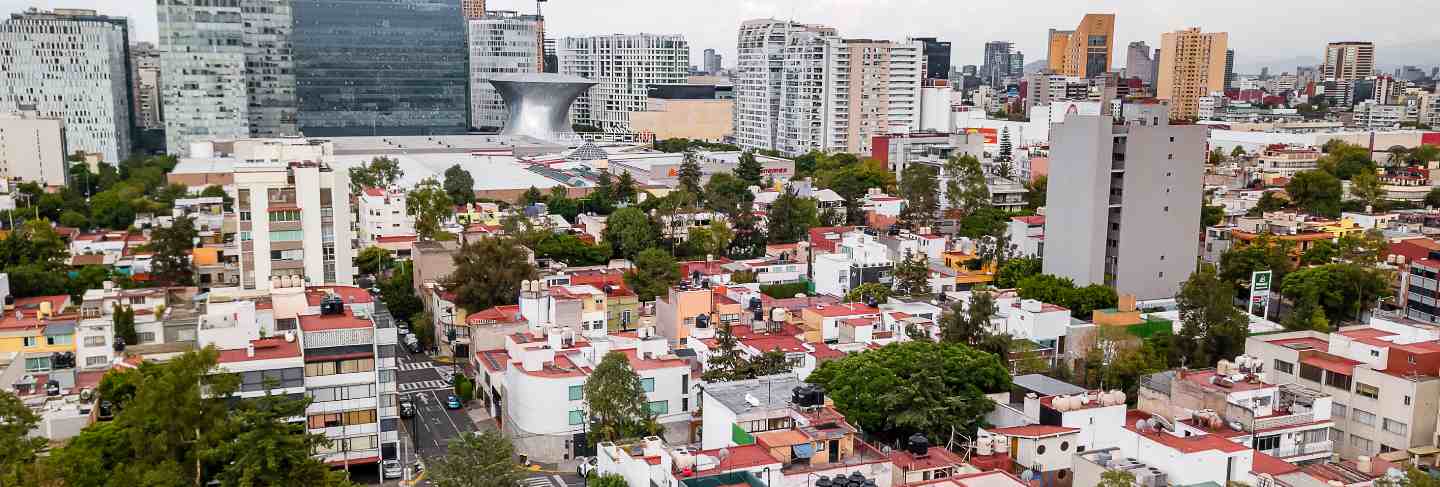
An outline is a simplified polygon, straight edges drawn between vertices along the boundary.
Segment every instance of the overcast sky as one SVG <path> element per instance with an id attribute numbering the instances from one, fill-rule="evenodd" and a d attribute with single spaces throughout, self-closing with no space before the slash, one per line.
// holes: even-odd
<path id="1" fill-rule="evenodd" d="M 953 64 L 979 64 L 984 41 L 1011 40 L 1031 62 L 1045 57 L 1045 35 L 1048 28 L 1073 29 L 1086 12 L 1117 13 L 1117 50 L 1113 63 L 1118 67 L 1124 64 L 1124 45 L 1140 39 L 1158 48 L 1160 33 L 1192 26 L 1230 33 L 1230 48 L 1237 50 L 1237 64 L 1244 66 L 1299 57 L 1320 58 L 1325 42 L 1340 40 L 1370 40 L 1377 43 L 1377 62 L 1387 64 L 1440 62 L 1440 54 L 1418 59 L 1440 46 L 1440 30 L 1434 27 L 1435 14 L 1440 11 L 1434 0 L 1391 0 L 1358 4 L 1360 0 L 1094 0 L 1087 2 L 1066 0 L 552 0 L 544 4 L 548 33 L 554 36 L 644 32 L 686 35 L 692 48 L 692 64 L 701 64 L 700 53 L 707 48 L 717 48 L 725 57 L 725 66 L 733 68 L 736 30 L 743 19 L 771 17 L 835 26 L 843 36 L 901 40 L 908 36 L 923 37 L 934 36 L 953 42 Z M 3 11 L 14 12 L 30 7 L 83 7 L 130 17 L 138 40 L 156 39 L 155 0 L 0 0 Z M 534 12 L 534 0 L 490 0 L 490 8 Z M 1386 57 L 1387 46 L 1394 55 Z"/>

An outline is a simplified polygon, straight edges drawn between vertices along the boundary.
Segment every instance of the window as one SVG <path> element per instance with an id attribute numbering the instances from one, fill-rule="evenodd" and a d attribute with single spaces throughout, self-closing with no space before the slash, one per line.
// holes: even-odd
<path id="1" fill-rule="evenodd" d="M 1405 423 L 1393 420 L 1388 418 L 1384 418 L 1382 424 L 1382 429 L 1387 432 L 1399 435 L 1405 435 L 1408 430 L 1408 425 Z"/>
<path id="2" fill-rule="evenodd" d="M 568 416 L 568 424 L 572 426 L 579 425 L 583 423 L 584 419 L 583 410 L 570 410 Z"/>
<path id="3" fill-rule="evenodd" d="M 105 346 L 107 345 L 105 336 L 91 336 L 84 338 L 83 342 L 85 347 L 94 347 Z"/>
<path id="4" fill-rule="evenodd" d="M 274 242 L 291 241 L 301 241 L 303 238 L 303 232 L 300 230 L 286 230 L 280 231 L 270 231 L 269 234 L 270 241 Z"/>
<path id="5" fill-rule="evenodd" d="M 1307 444 L 1316 443 L 1326 441 L 1328 438 L 1330 429 L 1326 428 L 1319 429 L 1309 430 L 1301 433 L 1301 444 Z"/>
<path id="6" fill-rule="evenodd" d="M 1373 449 L 1373 443 L 1370 439 L 1355 435 L 1351 435 L 1350 440 L 1351 445 L 1357 450 L 1362 453 L 1370 453 Z"/>
<path id="7" fill-rule="evenodd" d="M 1274 362 L 1274 370 L 1281 372 L 1288 374 L 1294 374 L 1294 364 L 1289 362 L 1276 359 Z"/>
<path id="8" fill-rule="evenodd" d="M 38 342 L 38 337 L 22 337 L 22 343 L 23 347 L 28 348 L 37 346 Z"/>
<path id="9" fill-rule="evenodd" d="M 1303 379 L 1318 383 L 1322 381 L 1322 377 L 1323 373 L 1322 369 L 1312 365 L 1302 363 L 1300 365 L 1299 376 Z"/>
<path id="10" fill-rule="evenodd" d="M 1411 396 L 1407 395 L 1406 394 L 1403 398 L 1403 404 L 1409 406 L 1407 405 L 1411 405 Z"/>
<path id="11" fill-rule="evenodd" d="M 141 332 L 137 334 L 138 338 L 140 344 L 144 344 L 153 343 L 156 341 L 154 332 Z"/>
<path id="12" fill-rule="evenodd" d="M 29 357 L 25 359 L 26 372 L 42 372 L 49 371 L 51 368 L 50 356 L 44 356 L 42 357 Z"/>
<path id="13" fill-rule="evenodd" d="M 269 221 L 274 222 L 291 222 L 300 221 L 301 217 L 301 212 L 297 209 L 292 210 L 273 210 L 269 212 Z"/>
<path id="14" fill-rule="evenodd" d="M 685 374 L 681 376 L 682 381 L 681 382 L 682 395 L 688 395 L 690 387 L 689 382 L 690 382 L 690 378 L 688 374 Z"/>
<path id="15" fill-rule="evenodd" d="M 1255 450 L 1264 451 L 1273 450 L 1279 448 L 1280 442 L 1280 435 L 1271 435 L 1273 436 L 1257 437 L 1255 440 Z"/>
<path id="16" fill-rule="evenodd" d="M 284 388 L 303 387 L 303 368 L 293 368 L 243 372 L 239 374 L 241 381 L 240 387 L 242 392 L 260 391 L 277 388 Z"/>
<path id="17" fill-rule="evenodd" d="M 641 382 L 643 388 L 645 392 L 650 393 L 655 391 L 655 378 L 642 378 Z"/>
<path id="18" fill-rule="evenodd" d="M 366 384 L 315 388 L 307 391 L 316 403 L 374 397 L 375 393 L 374 384 Z"/>
<path id="19" fill-rule="evenodd" d="M 1330 438 L 1332 438 L 1334 442 L 1334 448 L 1338 450 L 1340 448 L 1344 445 L 1346 435 L 1342 430 L 1335 428 L 1330 428 Z"/>
<path id="20" fill-rule="evenodd" d="M 1356 408 L 1351 410 L 1352 414 L 1352 420 L 1358 423 L 1366 425 L 1374 425 L 1375 419 L 1375 415 L 1367 411 Z"/>
<path id="21" fill-rule="evenodd" d="M 367 358 L 362 359 L 355 359 L 335 361 L 317 362 L 307 363 L 305 366 L 305 376 L 310 377 L 332 375 L 340 373 L 367 372 L 373 370 L 373 359 Z"/>
<path id="22" fill-rule="evenodd" d="M 1341 403 L 1336 402 L 1332 402 L 1332 417 L 1342 418 L 1347 416 L 1347 406 Z"/>
<path id="23" fill-rule="evenodd" d="M 569 400 L 573 401 L 577 400 L 581 400 L 583 396 L 583 385 L 573 385 L 568 387 L 568 396 Z"/>
<path id="24" fill-rule="evenodd" d="M 73 335 L 63 335 L 61 336 L 47 336 L 46 339 L 47 344 L 52 346 L 57 345 L 68 345 L 73 344 Z"/>
<path id="25" fill-rule="evenodd" d="M 104 356 L 90 356 L 86 358 L 85 367 L 96 367 L 104 365 L 108 363 L 108 357 Z"/>
<path id="26" fill-rule="evenodd" d="M 1327 371 L 1325 384 L 1328 386 L 1344 390 L 1350 390 L 1351 382 L 1351 378 L 1349 375 L 1337 373 L 1332 371 Z"/>
<path id="27" fill-rule="evenodd" d="M 682 397 L 681 400 L 682 400 L 681 411 L 689 411 L 689 397 Z"/>
<path id="28" fill-rule="evenodd" d="M 669 413 L 668 401 L 664 400 L 659 401 L 653 401 L 648 403 L 649 410 L 652 415 L 661 415 Z"/>
<path id="29" fill-rule="evenodd" d="M 1378 399 L 1378 388 L 1368 384 L 1356 382 L 1355 385 L 1355 392 L 1360 395 L 1372 399 Z"/>

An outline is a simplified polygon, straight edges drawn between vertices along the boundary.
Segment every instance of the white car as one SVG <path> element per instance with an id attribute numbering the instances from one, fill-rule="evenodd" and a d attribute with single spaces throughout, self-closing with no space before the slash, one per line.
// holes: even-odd
<path id="1" fill-rule="evenodd" d="M 402 468 L 397 460 L 385 460 L 381 462 L 382 474 L 385 479 L 392 479 L 401 478 L 403 474 Z"/>

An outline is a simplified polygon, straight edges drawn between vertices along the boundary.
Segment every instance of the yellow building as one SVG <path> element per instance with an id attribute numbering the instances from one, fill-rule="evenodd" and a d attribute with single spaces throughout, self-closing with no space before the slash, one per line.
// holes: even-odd
<path id="1" fill-rule="evenodd" d="M 1114 36 L 1115 14 L 1086 14 L 1075 30 L 1065 31 L 1050 29 L 1048 40 L 1048 57 L 1049 69 L 1052 73 L 1089 78 L 1109 72 L 1111 68 L 1111 56 L 1114 45 Z"/>
<path id="2" fill-rule="evenodd" d="M 70 297 L 66 295 L 18 298 L 13 309 L 6 309 L 0 319 L 0 356 L 14 355 L 16 360 L 24 360 L 26 372 L 45 372 L 51 370 L 51 354 L 63 352 L 75 352 L 75 320 L 73 316 L 63 314 L 70 305 Z"/>
<path id="3" fill-rule="evenodd" d="M 1172 119 L 1194 119 L 1198 116 L 1199 98 L 1214 93 L 1223 93 L 1225 86 L 1225 70 L 1228 33 L 1203 33 L 1198 27 L 1162 34 L 1160 62 L 1156 84 L 1157 98 L 1170 100 L 1170 115 Z"/>
<path id="4" fill-rule="evenodd" d="M 956 251 L 942 252 L 942 258 L 946 266 L 957 272 L 956 281 L 956 289 L 964 290 L 972 288 L 976 285 L 990 285 L 994 280 L 996 270 L 993 261 L 985 264 L 978 269 L 971 269 L 972 262 L 980 258 L 975 254 Z"/>
<path id="5" fill-rule="evenodd" d="M 733 118 L 734 101 L 717 99 L 672 99 L 650 98 L 646 111 L 632 112 L 630 116 L 632 131 L 638 133 L 652 133 L 656 140 L 675 138 L 683 138 L 719 142 L 733 134 Z"/>

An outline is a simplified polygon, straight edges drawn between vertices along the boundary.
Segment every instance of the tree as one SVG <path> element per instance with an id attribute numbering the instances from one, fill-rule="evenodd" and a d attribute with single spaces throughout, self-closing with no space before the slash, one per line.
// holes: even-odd
<path id="1" fill-rule="evenodd" d="M 888 193 L 894 191 L 896 186 L 895 176 L 881 163 L 872 159 L 860 160 L 850 154 L 841 153 L 817 161 L 816 180 L 818 187 L 831 189 L 845 200 L 846 221 L 852 224 L 862 224 L 864 217 L 862 209 L 864 197 L 870 189 L 877 188 Z"/>
<path id="2" fill-rule="evenodd" d="M 154 255 L 152 259 L 153 273 L 159 281 L 183 285 L 193 285 L 194 269 L 191 265 L 191 254 L 195 246 L 198 235 L 193 219 L 188 216 L 175 217 L 170 227 L 162 227 L 153 231 L 151 245 Z"/>
<path id="3" fill-rule="evenodd" d="M 588 487 L 626 487 L 629 485 L 623 476 L 616 474 L 606 474 L 586 482 Z"/>
<path id="4" fill-rule="evenodd" d="M 994 403 L 984 394 L 1009 391 L 1011 377 L 996 356 L 958 344 L 923 341 L 907 341 L 825 362 L 807 378 L 808 382 L 823 386 L 839 412 L 863 430 L 882 439 L 901 439 L 915 433 L 925 434 L 935 445 L 947 438 L 952 430 L 968 434 L 984 423 L 983 416 L 994 408 Z"/>
<path id="5" fill-rule="evenodd" d="M 380 282 L 379 286 L 384 303 L 387 309 L 396 321 L 408 322 L 423 309 L 423 304 L 417 295 L 413 283 L 413 261 L 405 260 L 400 262 L 398 267 L 390 277 Z"/>
<path id="6" fill-rule="evenodd" d="M 1339 255 L 1339 249 L 1336 244 L 1328 240 L 1321 240 L 1312 243 L 1311 247 L 1303 252 L 1300 258 L 1300 265 L 1318 265 L 1332 263 Z"/>
<path id="7" fill-rule="evenodd" d="M 44 437 L 31 437 L 27 434 L 39 424 L 40 418 L 16 396 L 8 391 L 0 391 L 0 444 L 8 445 L 0 450 L 0 485 L 26 485 L 27 479 L 34 479 L 38 455 L 47 445 Z"/>
<path id="8" fill-rule="evenodd" d="M 739 214 L 733 221 L 733 230 L 734 234 L 729 251 L 730 257 L 740 259 L 755 258 L 764 254 L 768 237 L 758 226 L 758 218 L 752 213 L 747 211 Z"/>
<path id="9" fill-rule="evenodd" d="M 394 261 L 388 250 L 372 245 L 361 250 L 354 259 L 358 269 L 362 274 L 377 274 L 390 267 Z"/>
<path id="10" fill-rule="evenodd" d="M 617 180 L 614 191 L 615 195 L 615 199 L 617 203 L 637 203 L 636 199 L 637 195 L 637 184 L 632 175 L 627 171 L 622 171 Z"/>
<path id="11" fill-rule="evenodd" d="M 251 486 L 274 485 L 323 485 L 330 486 L 351 485 L 345 472 L 334 470 L 312 457 L 311 453 L 318 447 L 332 443 L 321 434 L 309 434 L 305 422 L 290 422 L 290 418 L 303 417 L 310 400 L 268 394 L 259 398 L 242 402 L 230 411 L 225 434 L 233 436 L 233 440 L 218 445 L 212 450 L 205 453 L 204 458 L 228 459 L 215 477 L 222 485 Z"/>
<path id="12" fill-rule="evenodd" d="M 1342 185 L 1339 179 L 1325 171 L 1312 170 L 1297 172 L 1285 186 L 1286 193 L 1295 204 L 1307 211 L 1315 214 L 1332 217 L 1339 217 L 1342 192 Z"/>
<path id="13" fill-rule="evenodd" d="M 1040 175 L 1025 183 L 1025 188 L 1027 192 L 1025 195 L 1027 209 L 1034 210 L 1045 206 L 1048 187 L 1048 175 Z"/>
<path id="14" fill-rule="evenodd" d="M 404 174 L 397 160 L 381 156 L 373 158 L 370 163 L 362 163 L 358 166 L 352 167 L 348 170 L 352 193 L 358 193 L 365 188 L 372 187 L 392 187 Z"/>
<path id="15" fill-rule="evenodd" d="M 66 227 L 85 229 L 89 227 L 89 218 L 83 213 L 72 210 L 66 210 L 60 215 L 59 224 Z"/>
<path id="16" fill-rule="evenodd" d="M 458 164 L 453 165 L 444 172 L 444 190 L 449 195 L 451 203 L 458 206 L 475 202 L 474 180 L 470 173 Z"/>
<path id="17" fill-rule="evenodd" d="M 653 301 L 656 296 L 666 294 L 669 288 L 675 285 L 682 279 L 680 267 L 672 255 L 658 248 L 650 248 L 639 253 L 635 259 L 634 265 L 624 276 L 624 283 L 638 295 L 641 301 Z"/>
<path id="18" fill-rule="evenodd" d="M 894 274 L 895 289 L 897 294 L 912 296 L 930 294 L 932 289 L 929 282 L 930 274 L 928 260 L 924 254 L 907 255 L 894 265 Z"/>
<path id="19" fill-rule="evenodd" d="M 845 296 L 845 302 L 862 302 L 867 303 L 872 302 L 881 303 L 885 303 L 892 294 L 892 288 L 887 285 L 879 283 L 864 283 L 850 290 Z"/>
<path id="20" fill-rule="evenodd" d="M 971 294 L 969 303 L 955 302 L 946 313 L 942 314 L 939 324 L 942 341 L 946 343 L 956 343 L 977 346 L 985 342 L 992 333 L 991 320 L 997 311 L 997 307 L 994 296 L 989 292 L 981 291 L 975 291 Z"/>
<path id="21" fill-rule="evenodd" d="M 1440 146 L 1429 144 L 1423 144 L 1414 148 L 1409 151 L 1409 163 L 1424 166 L 1430 162 L 1440 161 Z"/>
<path id="22" fill-rule="evenodd" d="M 449 442 L 445 455 L 431 460 L 427 474 L 430 481 L 439 487 L 512 487 L 521 483 L 524 473 L 514 459 L 516 455 L 512 442 L 498 431 L 486 430 L 480 433 L 466 432 Z"/>
<path id="23" fill-rule="evenodd" d="M 536 258 L 548 258 L 574 266 L 581 266 L 602 265 L 608 263 L 612 255 L 610 246 L 604 245 L 592 245 L 573 235 L 557 233 L 545 230 L 534 232 L 541 235 L 530 247 L 535 253 Z"/>
<path id="24" fill-rule="evenodd" d="M 938 170 L 932 165 L 918 164 L 908 164 L 903 171 L 899 185 L 900 196 L 906 200 L 906 205 L 900 216 L 902 220 L 914 226 L 928 226 L 932 224 L 940 206 Z"/>
<path id="25" fill-rule="evenodd" d="M 1181 352 L 1188 364 L 1210 364 L 1220 359 L 1227 359 L 1243 353 L 1249 325 L 1249 319 L 1233 305 L 1235 293 L 1232 283 L 1221 278 L 1212 265 L 1202 265 L 1182 285 L 1181 290 L 1176 296 L 1180 320 L 1183 324 L 1178 337 L 1185 343 L 1192 343 L 1198 346 L 1186 347 Z"/>
<path id="26" fill-rule="evenodd" d="M 534 279 L 538 276 L 535 267 L 530 263 L 524 248 L 511 238 L 486 238 L 473 243 L 467 242 L 453 258 L 455 269 L 447 279 L 445 287 L 456 294 L 455 303 L 470 312 L 476 312 L 504 304 L 512 304 L 519 294 L 521 281 Z"/>
<path id="27" fill-rule="evenodd" d="M 744 151 L 740 156 L 734 171 L 734 175 L 748 185 L 753 185 L 757 186 L 762 184 L 763 167 L 758 161 L 753 151 Z"/>
<path id="28" fill-rule="evenodd" d="M 999 288 L 1006 289 L 1017 287 L 1020 281 L 1029 276 L 1041 274 L 1042 270 L 1042 264 L 1041 259 L 1034 257 L 1029 258 L 1016 258 L 1007 260 L 1004 264 L 1000 265 L 995 274 L 994 285 Z"/>
<path id="29" fill-rule="evenodd" d="M 1282 294 L 1295 304 L 1293 314 L 1303 315 L 1300 311 L 1322 310 L 1327 321 L 1334 322 L 1353 320 L 1360 321 L 1364 311 L 1374 305 L 1377 299 L 1390 295 L 1390 277 L 1387 271 L 1354 263 L 1346 262 L 1304 268 L 1286 275 L 1281 286 Z"/>
<path id="30" fill-rule="evenodd" d="M 702 191 L 701 181 L 702 177 L 702 173 L 697 160 L 697 155 L 692 152 L 686 152 L 678 171 L 678 188 L 695 195 L 700 195 Z"/>
<path id="31" fill-rule="evenodd" d="M 643 250 L 654 247 L 657 241 L 656 232 L 648 217 L 637 207 L 628 207 L 617 210 L 607 218 L 606 226 L 603 232 L 604 241 L 608 242 L 613 250 L 613 255 L 620 258 L 633 259 Z"/>
<path id="32" fill-rule="evenodd" d="M 1279 192 L 1273 191 L 1266 191 L 1259 199 L 1255 208 L 1261 212 L 1271 212 L 1283 209 L 1289 205 L 1289 201 L 1283 199 L 1279 196 Z"/>
<path id="33" fill-rule="evenodd" d="M 610 214 L 614 210 L 616 202 L 614 183 L 614 179 L 608 169 L 601 169 L 597 177 L 596 186 L 589 196 L 591 209 L 598 214 Z"/>
<path id="34" fill-rule="evenodd" d="M 117 303 L 113 305 L 112 314 L 112 321 L 115 338 L 119 339 L 123 339 L 126 344 L 134 345 L 139 343 L 138 336 L 135 326 L 134 309 L 124 306 Z"/>
<path id="35" fill-rule="evenodd" d="M 544 197 L 540 190 L 536 186 L 531 186 L 523 193 L 519 199 L 519 205 L 527 207 L 544 201 Z"/>
<path id="36" fill-rule="evenodd" d="M 1386 192 L 1374 171 L 1358 171 L 1351 179 L 1351 194 L 1365 203 L 1369 207 L 1374 207 L 1380 204 L 1385 198 Z"/>
<path id="37" fill-rule="evenodd" d="M 691 247 L 707 256 L 723 256 L 727 254 L 735 234 L 724 221 L 715 218 L 707 227 L 691 227 L 687 240 Z"/>
<path id="38" fill-rule="evenodd" d="M 1366 171 L 1373 172 L 1376 168 L 1375 162 L 1371 158 L 1369 148 L 1343 143 L 1333 146 L 1317 162 L 1320 170 L 1329 173 L 1339 179 L 1348 180 L 1355 174 Z"/>
<path id="39" fill-rule="evenodd" d="M 1372 266 L 1378 263 L 1387 252 L 1389 243 L 1382 231 L 1373 228 L 1362 233 L 1349 233 L 1337 239 L 1336 248 L 1339 258 L 1346 262 L 1354 263 L 1366 266 Z"/>
<path id="40" fill-rule="evenodd" d="M 809 229 L 820 225 L 818 209 L 814 199 L 799 197 L 792 188 L 787 188 L 770 206 L 769 215 L 768 238 L 771 243 L 794 243 L 808 238 Z"/>
<path id="41" fill-rule="evenodd" d="M 1230 156 L 1233 160 L 1234 159 L 1238 160 L 1246 156 L 1247 153 L 1243 147 L 1237 144 L 1232 150 Z"/>
<path id="42" fill-rule="evenodd" d="M 1103 472 L 1101 476 L 1100 482 L 1096 487 L 1134 487 L 1136 484 L 1135 476 L 1130 471 L 1114 469 Z"/>
<path id="43" fill-rule="evenodd" d="M 736 380 L 747 359 L 744 353 L 738 347 L 738 341 L 733 332 L 733 325 L 728 321 L 723 321 L 716 331 L 716 348 L 708 357 L 702 379 L 707 382 L 720 382 Z"/>
<path id="44" fill-rule="evenodd" d="M 1247 292 L 1254 271 L 1272 270 L 1272 289 L 1276 292 L 1281 290 L 1273 284 L 1282 284 L 1285 277 L 1294 267 L 1290 257 L 1290 252 L 1293 247 L 1291 242 L 1281 240 L 1270 234 L 1262 234 L 1246 246 L 1239 248 L 1233 248 L 1221 255 L 1219 275 L 1224 279 L 1231 282 L 1239 292 L 1243 289 Z"/>
<path id="45" fill-rule="evenodd" d="M 945 172 L 948 178 L 946 185 L 946 196 L 950 209 L 958 211 L 963 214 L 968 215 L 973 213 L 980 208 L 990 206 L 990 197 L 984 174 L 979 160 L 968 154 L 950 158 L 945 165 Z"/>
<path id="46" fill-rule="evenodd" d="M 445 219 L 454 214 L 451 197 L 435 178 L 427 178 L 408 193 L 406 199 L 406 209 L 408 214 L 414 217 L 416 233 L 420 240 L 451 240 L 454 236 L 444 231 L 441 225 Z"/>
<path id="47" fill-rule="evenodd" d="M 1428 191 L 1424 199 L 1424 203 L 1427 208 L 1440 208 L 1440 187 L 1436 187 Z"/>
<path id="48" fill-rule="evenodd" d="M 1210 152 L 1208 159 L 1208 163 L 1212 165 L 1216 165 L 1225 162 L 1225 156 L 1223 152 L 1218 147 Z"/>
<path id="49" fill-rule="evenodd" d="M 1201 224 L 1202 228 L 1214 226 L 1219 224 L 1223 221 L 1225 214 L 1225 208 L 1221 206 L 1202 205 L 1202 219 Z"/>
<path id="50" fill-rule="evenodd" d="M 1075 287 L 1073 280 L 1048 274 L 1037 274 L 1020 280 L 1017 285 L 1019 290 L 1018 296 L 1023 299 L 1034 299 L 1045 303 L 1060 304 L 1067 300 L 1069 294 Z"/>
<path id="51" fill-rule="evenodd" d="M 742 211 L 750 211 L 755 197 L 749 190 L 745 181 L 727 173 L 719 173 L 712 176 L 704 188 L 704 197 L 705 205 L 708 209 L 723 214 L 729 218 L 733 218 Z"/>
<path id="52" fill-rule="evenodd" d="M 658 431 L 658 425 L 648 403 L 646 393 L 642 386 L 640 378 L 631 367 L 628 357 L 622 352 L 612 351 L 604 356 L 586 381 L 583 388 L 585 405 L 590 417 L 589 440 L 593 443 L 604 441 L 619 441 L 653 434 Z"/>

